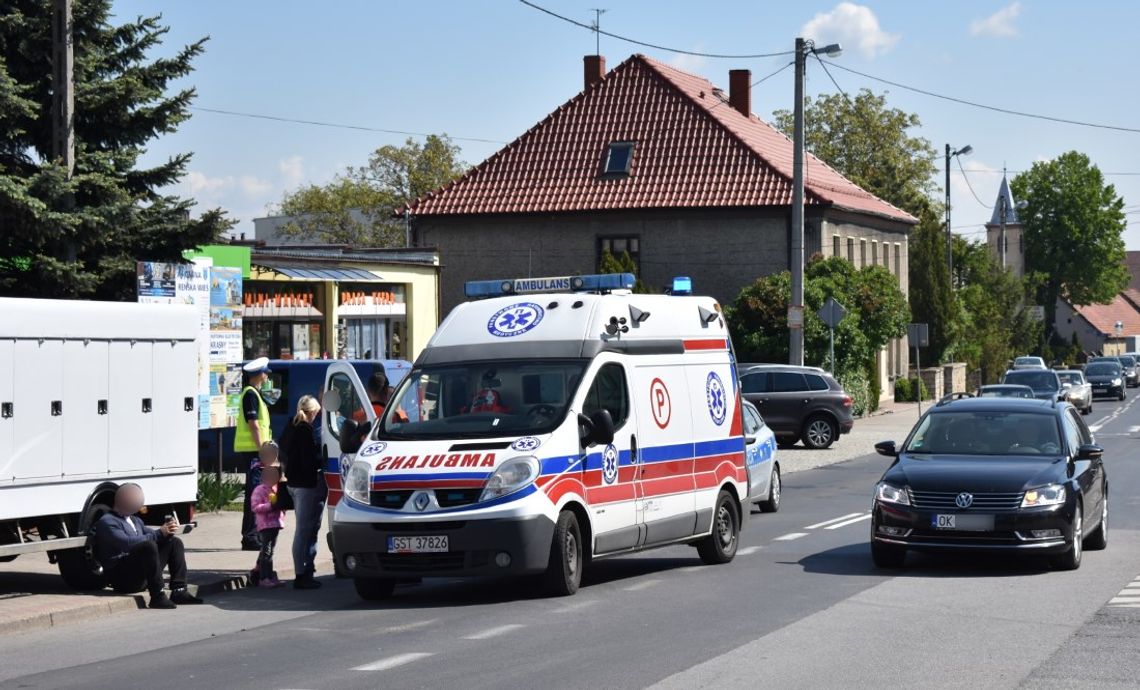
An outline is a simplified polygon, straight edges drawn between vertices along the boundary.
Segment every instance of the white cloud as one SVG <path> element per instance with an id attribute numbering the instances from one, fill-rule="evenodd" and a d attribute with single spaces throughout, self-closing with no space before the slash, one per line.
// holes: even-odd
<path id="1" fill-rule="evenodd" d="M 250 197 L 257 197 L 262 196 L 271 190 L 273 186 L 271 182 L 251 175 L 244 175 L 239 178 L 238 183 L 244 193 Z"/>
<path id="2" fill-rule="evenodd" d="M 186 183 L 192 196 L 198 196 L 204 194 L 217 194 L 232 184 L 233 177 L 211 177 L 203 173 L 191 170 L 188 174 Z"/>
<path id="3" fill-rule="evenodd" d="M 1016 1 L 985 18 L 972 21 L 970 25 L 970 34 L 976 37 L 980 36 L 1000 38 L 1016 36 L 1018 32 L 1015 22 L 1021 11 L 1021 3 Z"/>
<path id="4" fill-rule="evenodd" d="M 880 27 L 878 19 L 870 8 L 850 2 L 841 2 L 830 11 L 817 14 L 802 27 L 801 34 L 816 41 L 820 45 L 835 42 L 841 43 L 845 49 L 853 49 L 870 59 L 890 50 L 899 40 L 899 35 L 886 32 Z"/>
<path id="5" fill-rule="evenodd" d="M 701 56 L 682 54 L 677 54 L 668 61 L 669 65 L 683 71 L 691 73 L 701 73 L 708 63 L 708 59 Z M 699 52 L 701 47 L 697 47 L 694 51 Z"/>
<path id="6" fill-rule="evenodd" d="M 287 189 L 292 189 L 297 187 L 304 181 L 304 171 L 303 158 L 299 155 L 295 155 L 279 161 L 279 171 L 283 179 L 284 185 Z"/>

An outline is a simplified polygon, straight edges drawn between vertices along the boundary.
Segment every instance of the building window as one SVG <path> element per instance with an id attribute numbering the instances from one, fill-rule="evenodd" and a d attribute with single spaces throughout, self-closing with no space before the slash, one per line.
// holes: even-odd
<path id="1" fill-rule="evenodd" d="M 854 264 L 855 260 L 854 239 L 852 238 L 847 238 L 847 257 L 848 261 Z"/>
<path id="2" fill-rule="evenodd" d="M 627 176 L 630 172 L 632 160 L 632 153 L 634 146 L 634 142 L 614 142 L 609 145 L 602 174 L 609 176 Z"/>
<path id="3" fill-rule="evenodd" d="M 889 273 L 890 271 L 890 245 L 884 241 L 883 246 L 883 264 Z"/>
<path id="4" fill-rule="evenodd" d="M 604 257 L 608 252 L 616 261 L 621 262 L 623 255 L 628 253 L 633 263 L 635 272 L 640 272 L 640 240 L 638 236 L 626 236 L 622 237 L 598 237 L 597 265 L 601 271 Z"/>
<path id="5" fill-rule="evenodd" d="M 871 246 L 871 251 L 872 257 L 871 261 L 872 265 L 878 265 L 879 261 L 878 252 L 879 246 L 877 241 L 872 241 Z"/>
<path id="6" fill-rule="evenodd" d="M 896 243 L 894 247 L 894 261 L 895 265 L 894 270 L 896 277 L 900 277 L 901 273 L 901 245 Z"/>
<path id="7" fill-rule="evenodd" d="M 833 235 L 833 250 L 832 257 L 841 257 L 841 239 L 839 235 Z"/>
<path id="8" fill-rule="evenodd" d="M 859 266 L 863 267 L 867 265 L 867 241 L 864 239 L 860 239 L 860 262 Z"/>

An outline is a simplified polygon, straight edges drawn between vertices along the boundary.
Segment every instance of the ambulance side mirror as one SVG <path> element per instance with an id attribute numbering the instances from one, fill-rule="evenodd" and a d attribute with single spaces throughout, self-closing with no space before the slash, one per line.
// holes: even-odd
<path id="1" fill-rule="evenodd" d="M 596 445 L 607 445 L 613 442 L 615 431 L 612 417 L 608 410 L 602 409 L 595 412 L 588 417 L 580 413 L 578 417 L 580 428 L 580 438 L 584 447 Z"/>

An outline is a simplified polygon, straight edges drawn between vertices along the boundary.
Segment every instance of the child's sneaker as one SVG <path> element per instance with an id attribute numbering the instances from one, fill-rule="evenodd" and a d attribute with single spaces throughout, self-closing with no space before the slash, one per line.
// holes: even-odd
<path id="1" fill-rule="evenodd" d="M 261 580 L 257 586 L 260 588 L 272 589 L 278 587 L 281 583 L 278 581 L 271 578 L 267 578 Z"/>

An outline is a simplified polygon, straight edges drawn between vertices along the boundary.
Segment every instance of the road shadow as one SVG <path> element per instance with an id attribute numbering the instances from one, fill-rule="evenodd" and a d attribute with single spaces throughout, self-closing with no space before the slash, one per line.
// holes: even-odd
<path id="1" fill-rule="evenodd" d="M 807 573 L 847 576 L 876 576 L 942 578 L 973 578 L 1018 577 L 1047 574 L 1052 571 L 1046 558 L 981 552 L 908 553 L 905 567 L 900 569 L 877 568 L 872 561 L 868 543 L 858 543 L 835 548 L 809 555 L 797 561 L 776 561 L 782 565 L 798 565 Z"/>

